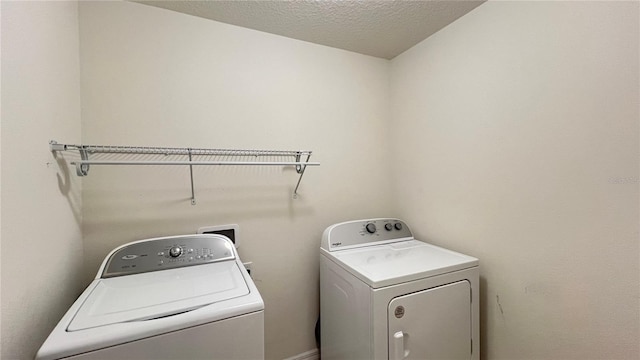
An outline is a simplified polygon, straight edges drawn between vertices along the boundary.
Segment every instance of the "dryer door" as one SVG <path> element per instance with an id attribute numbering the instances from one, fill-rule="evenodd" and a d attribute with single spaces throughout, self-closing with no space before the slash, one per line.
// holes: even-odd
<path id="1" fill-rule="evenodd" d="M 453 360 L 470 359 L 472 351 L 471 336 L 471 287 L 468 281 L 464 280 L 453 283 L 397 297 L 391 300 L 388 307 L 388 323 L 389 359 L 395 360 L 406 359 L 436 359 L 440 360 L 449 359 Z"/>

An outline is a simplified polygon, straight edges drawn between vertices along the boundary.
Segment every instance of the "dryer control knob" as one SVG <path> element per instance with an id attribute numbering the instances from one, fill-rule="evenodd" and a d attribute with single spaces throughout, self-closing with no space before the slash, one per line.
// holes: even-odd
<path id="1" fill-rule="evenodd" d="M 182 253 L 183 252 L 182 248 L 178 246 L 173 246 L 169 251 L 169 255 L 174 258 L 179 257 Z"/>
<path id="2" fill-rule="evenodd" d="M 366 226 L 366 230 L 367 232 L 372 234 L 376 232 L 376 225 L 373 223 L 368 223 Z"/>
<path id="3" fill-rule="evenodd" d="M 391 231 L 393 229 L 393 225 L 390 223 L 386 223 L 385 226 L 384 226 L 387 231 Z"/>
<path id="4" fill-rule="evenodd" d="M 400 222 L 396 223 L 395 222 L 394 226 L 396 230 L 402 230 L 402 223 L 398 223 Z"/>

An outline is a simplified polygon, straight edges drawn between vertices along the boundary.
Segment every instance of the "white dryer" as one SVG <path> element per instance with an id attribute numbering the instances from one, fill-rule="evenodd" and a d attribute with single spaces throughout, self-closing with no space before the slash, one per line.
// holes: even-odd
<path id="1" fill-rule="evenodd" d="M 478 259 L 415 240 L 406 223 L 396 219 L 373 219 L 339 223 L 327 228 L 323 234 L 320 259 L 321 351 L 323 360 L 338 359 L 472 359 L 479 360 L 479 276 Z"/>
<path id="2" fill-rule="evenodd" d="M 37 353 L 36 359 L 44 360 L 65 358 L 78 359 L 264 359 L 264 303 L 257 289 L 243 266 L 231 241 L 226 236 L 205 234 L 156 238 L 129 243 L 113 250 L 103 262 L 96 277 L 63 317 Z"/>

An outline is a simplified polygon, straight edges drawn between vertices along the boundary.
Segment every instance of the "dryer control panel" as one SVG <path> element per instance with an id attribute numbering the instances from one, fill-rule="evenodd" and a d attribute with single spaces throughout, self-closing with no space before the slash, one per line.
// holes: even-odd
<path id="1" fill-rule="evenodd" d="M 159 238 L 138 241 L 123 245 L 112 252 L 108 258 L 101 276 L 103 278 L 175 268 L 231 260 L 235 259 L 234 245 L 227 237 L 220 235 L 199 234 Z"/>
<path id="2" fill-rule="evenodd" d="M 330 251 L 340 250 L 350 248 L 373 245 L 383 243 L 408 240 L 414 238 L 408 226 L 402 220 L 390 218 L 382 218 L 380 219 L 359 220 L 340 223 L 331 226 L 324 231 L 321 248 Z"/>

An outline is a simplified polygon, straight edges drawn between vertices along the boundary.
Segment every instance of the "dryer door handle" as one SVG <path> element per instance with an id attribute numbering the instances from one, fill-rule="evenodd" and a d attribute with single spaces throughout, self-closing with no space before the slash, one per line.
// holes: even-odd
<path id="1" fill-rule="evenodd" d="M 397 331 L 393 336 L 393 360 L 402 360 L 406 358 L 409 354 L 411 350 L 405 349 L 405 342 L 408 338 L 410 336 L 402 331 Z"/>

